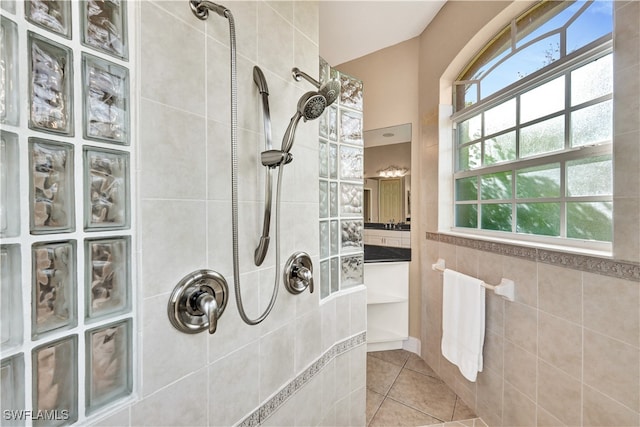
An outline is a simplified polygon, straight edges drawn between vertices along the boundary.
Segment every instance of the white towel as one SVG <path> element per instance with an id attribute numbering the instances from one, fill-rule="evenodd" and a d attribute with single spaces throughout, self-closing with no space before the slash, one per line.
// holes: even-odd
<path id="1" fill-rule="evenodd" d="M 443 281 L 443 312 L 442 327 L 443 331 L 441 346 L 442 354 L 451 362 L 458 366 L 462 375 L 470 381 L 475 382 L 478 372 L 482 372 L 483 364 L 482 354 L 485 330 L 485 289 L 481 280 L 463 274 L 449 269 L 445 269 Z"/>

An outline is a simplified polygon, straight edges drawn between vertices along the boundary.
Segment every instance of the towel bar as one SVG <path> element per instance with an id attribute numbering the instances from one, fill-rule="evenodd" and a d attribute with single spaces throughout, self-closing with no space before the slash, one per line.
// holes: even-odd
<path id="1" fill-rule="evenodd" d="M 492 285 L 482 282 L 482 286 L 488 289 L 492 290 L 498 295 L 511 302 L 515 301 L 515 284 L 513 280 L 502 278 L 500 284 L 496 285 Z M 434 264 L 432 264 L 432 269 L 435 271 L 444 272 L 445 268 L 445 260 L 441 258 Z"/>

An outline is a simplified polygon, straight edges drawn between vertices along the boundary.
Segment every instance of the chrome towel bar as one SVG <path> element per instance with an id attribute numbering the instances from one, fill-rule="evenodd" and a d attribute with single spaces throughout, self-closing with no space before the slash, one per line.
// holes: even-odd
<path id="1" fill-rule="evenodd" d="M 511 302 L 515 301 L 515 284 L 513 280 L 502 278 L 500 283 L 497 285 L 492 285 L 482 282 L 482 286 L 486 288 L 494 291 L 494 293 Z M 432 264 L 432 269 L 435 271 L 444 272 L 446 267 L 445 260 L 440 257 L 435 264 Z"/>

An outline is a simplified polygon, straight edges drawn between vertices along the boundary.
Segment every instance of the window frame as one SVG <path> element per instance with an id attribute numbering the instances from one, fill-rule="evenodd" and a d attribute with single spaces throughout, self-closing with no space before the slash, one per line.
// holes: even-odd
<path id="1" fill-rule="evenodd" d="M 565 77 L 565 105 L 563 109 L 526 122 L 524 127 L 519 121 L 519 100 L 516 104 L 516 125 L 490 135 L 495 136 L 515 131 L 519 134 L 519 129 L 554 117 L 564 117 L 565 125 L 565 149 L 521 159 L 516 155 L 516 159 L 477 167 L 466 170 L 458 170 L 458 158 L 459 152 L 457 124 L 476 116 L 557 78 L 563 75 L 568 76 L 571 71 L 598 59 L 613 53 L 612 33 L 597 39 L 566 56 L 554 61 L 553 66 L 543 68 L 496 92 L 486 98 L 450 115 L 452 138 L 451 172 L 449 214 L 451 219 L 450 231 L 456 234 L 467 235 L 520 243 L 533 243 L 563 248 L 593 251 L 603 254 L 611 254 L 613 242 L 598 241 L 566 237 L 566 212 L 567 202 L 613 202 L 613 194 L 606 196 L 566 196 L 566 162 L 578 159 L 587 159 L 602 155 L 613 155 L 613 133 L 610 142 L 593 145 L 570 147 L 569 115 L 574 111 L 613 99 L 613 91 L 609 94 L 572 106 L 570 104 L 570 80 Z M 552 198 L 518 199 L 515 190 L 515 174 L 519 170 L 531 167 L 554 164 L 560 162 L 560 197 Z M 560 202 L 560 236 L 549 236 L 516 232 L 516 218 L 515 213 L 518 203 L 535 202 Z M 511 187 L 511 199 L 482 200 L 480 185 L 476 199 L 465 201 L 456 201 L 456 179 L 477 176 L 479 181 L 481 176 L 504 171 L 512 171 Z M 504 231 L 481 229 L 481 205 L 503 203 L 512 205 L 512 224 L 511 231 Z M 477 204 L 477 227 L 456 227 L 456 206 L 464 204 Z M 467 142 L 470 145 L 483 141 L 487 136 Z M 455 87 L 462 81 L 454 81 L 451 86 Z M 484 143 L 480 148 L 484 151 Z"/>

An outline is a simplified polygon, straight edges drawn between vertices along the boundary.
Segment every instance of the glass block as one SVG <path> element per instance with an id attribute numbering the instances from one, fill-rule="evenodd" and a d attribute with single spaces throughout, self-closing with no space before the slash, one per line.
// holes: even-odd
<path id="1" fill-rule="evenodd" d="M 330 255 L 337 255 L 339 252 L 339 227 L 338 220 L 332 220 L 330 223 Z"/>
<path id="2" fill-rule="evenodd" d="M 481 229 L 503 231 L 512 231 L 512 204 L 483 204 L 481 207 Z"/>
<path id="3" fill-rule="evenodd" d="M 18 38 L 17 25 L 13 22 L 2 15 L 0 18 L 0 48 L 0 123 L 19 126 L 19 113 L 20 109 L 19 94 L 18 49 Z"/>
<path id="4" fill-rule="evenodd" d="M 564 124 L 564 116 L 559 116 L 525 127 L 520 130 L 520 149 L 519 154 L 521 158 L 547 153 L 563 149 L 565 145 Z"/>
<path id="5" fill-rule="evenodd" d="M 129 153 L 109 150 L 103 150 L 91 147 L 85 147 L 84 156 L 85 204 L 85 229 L 91 230 L 104 229 L 120 229 L 129 227 L 130 210 L 129 205 Z"/>
<path id="6" fill-rule="evenodd" d="M 331 293 L 339 291 L 340 287 L 340 275 L 339 258 L 335 257 L 330 259 L 331 281 Z"/>
<path id="7" fill-rule="evenodd" d="M 29 138 L 30 184 L 30 228 L 32 234 L 39 234 L 55 232 L 71 232 L 75 227 L 74 194 L 74 163 L 73 146 L 69 144 L 34 138 Z"/>
<path id="8" fill-rule="evenodd" d="M 613 89 L 613 61 L 612 54 L 610 54 L 589 63 L 571 72 L 571 105 L 574 106 L 608 94 L 612 93 Z"/>
<path id="9" fill-rule="evenodd" d="M 320 262 L 320 286 L 321 298 L 324 298 L 330 295 L 331 291 L 331 287 L 330 264 L 330 260 L 325 260 Z"/>
<path id="10" fill-rule="evenodd" d="M 609 195 L 613 195 L 613 167 L 611 154 L 592 158 L 569 161 L 566 162 L 567 173 L 566 180 L 567 196 L 588 196 Z"/>
<path id="11" fill-rule="evenodd" d="M 337 111 L 337 107 L 334 105 L 332 105 L 327 108 L 327 135 L 329 139 L 333 141 L 337 141 L 338 137 Z"/>
<path id="12" fill-rule="evenodd" d="M 571 112 L 571 147 L 588 145 L 592 145 L 611 142 L 613 133 L 613 105 L 611 100 L 610 100 Z"/>
<path id="13" fill-rule="evenodd" d="M 455 207 L 455 227 L 478 228 L 478 211 L 477 204 L 457 204 Z"/>
<path id="14" fill-rule="evenodd" d="M 349 216 L 362 216 L 363 194 L 362 185 L 341 183 L 340 189 L 341 199 L 341 214 Z"/>
<path id="15" fill-rule="evenodd" d="M 32 248 L 32 268 L 33 272 L 32 297 L 32 338 L 37 339 L 47 332 L 63 328 L 73 328 L 76 324 L 76 253 L 75 240 L 66 242 L 51 242 L 34 244 Z"/>
<path id="16" fill-rule="evenodd" d="M 329 149 L 329 177 L 332 179 L 338 179 L 338 148 L 337 144 L 330 144 Z"/>
<path id="17" fill-rule="evenodd" d="M 29 127 L 33 129 L 73 136 L 73 88 L 72 81 L 73 59 L 71 49 L 48 40 L 32 32 L 28 32 L 28 43 L 30 56 L 29 61 L 29 100 L 30 110 Z"/>
<path id="18" fill-rule="evenodd" d="M 516 231 L 519 233 L 524 233 L 540 235 L 555 236 L 559 236 L 560 232 L 560 203 L 523 203 L 516 206 Z"/>
<path id="19" fill-rule="evenodd" d="M 12 133 L 0 131 L 0 237 L 17 237 L 20 233 L 19 172 L 18 167 L 19 163 L 18 154 L 19 147 L 18 142 L 18 136 Z"/>
<path id="20" fill-rule="evenodd" d="M 61 35 L 69 39 L 71 38 L 71 2 L 67 0 L 27 0 L 25 3 L 25 13 L 27 20 L 41 27 Z"/>
<path id="21" fill-rule="evenodd" d="M 340 175 L 341 179 L 356 180 L 361 180 L 363 177 L 363 148 L 340 145 Z"/>
<path id="22" fill-rule="evenodd" d="M 322 84 L 326 83 L 330 78 L 331 67 L 330 66 L 324 58 L 320 57 L 319 58 L 319 82 Z"/>
<path id="23" fill-rule="evenodd" d="M 359 251 L 363 250 L 363 220 L 343 220 L 341 223 L 341 244 L 342 252 Z"/>
<path id="24" fill-rule="evenodd" d="M 520 100 L 520 123 L 525 123 L 543 116 L 557 112 L 565 108 L 565 77 L 561 76 L 551 81 L 537 87 L 521 95 Z"/>
<path id="25" fill-rule="evenodd" d="M 34 349 L 32 353 L 33 377 L 33 411 L 46 411 L 51 419 L 44 419 L 34 420 L 34 425 L 58 426 L 71 424 L 77 420 L 78 416 L 77 395 L 78 397 L 77 335 L 68 337 L 45 344 Z"/>
<path id="26" fill-rule="evenodd" d="M 124 59 L 128 59 L 128 47 L 126 29 L 126 22 L 127 18 L 126 13 L 126 2 L 121 0 L 84 0 L 81 4 L 82 42 L 85 45 L 115 56 Z"/>
<path id="27" fill-rule="evenodd" d="M 333 217 L 337 217 L 338 215 L 338 183 L 336 182 L 330 182 L 330 216 Z"/>
<path id="28" fill-rule="evenodd" d="M 363 283 L 364 257 L 361 253 L 360 255 L 348 256 L 343 256 L 341 259 L 341 289 L 344 289 L 362 284 Z"/>
<path id="29" fill-rule="evenodd" d="M 543 198 L 560 197 L 560 163 L 551 164 L 518 170 L 516 172 L 516 198 Z"/>
<path id="30" fill-rule="evenodd" d="M 120 237 L 111 239 L 98 239 L 85 241 L 85 275 L 86 317 L 93 319 L 107 315 L 128 310 L 130 306 L 130 243 L 128 237 Z"/>
<path id="31" fill-rule="evenodd" d="M 319 136 L 323 138 L 328 138 L 328 110 L 325 110 L 321 116 L 319 118 Z"/>
<path id="32" fill-rule="evenodd" d="M 319 218 L 327 218 L 329 215 L 329 194 L 328 182 L 324 181 L 319 181 Z"/>
<path id="33" fill-rule="evenodd" d="M 88 375 L 86 377 L 86 398 L 87 408 L 89 413 L 119 398 L 130 394 L 132 390 L 132 342 L 131 319 L 111 324 L 104 327 L 97 328 L 86 332 L 86 359 Z"/>
<path id="34" fill-rule="evenodd" d="M 340 105 L 362 111 L 363 109 L 363 81 L 355 79 L 345 74 L 340 73 L 341 92 L 340 95 Z"/>
<path id="35" fill-rule="evenodd" d="M 129 77 L 127 69 L 91 55 L 83 54 L 84 121 L 83 126 L 83 133 L 85 138 L 99 140 L 127 145 L 129 141 L 129 128 L 130 124 L 128 105 L 130 104 L 129 97 Z"/>
<path id="36" fill-rule="evenodd" d="M 613 235 L 613 202 L 569 202 L 567 205 L 567 237 L 581 239 L 611 242 Z"/>
<path id="37" fill-rule="evenodd" d="M 356 145 L 363 145 L 363 135 L 362 112 L 353 112 L 344 110 L 340 110 L 340 141 L 344 143 L 348 143 Z"/>
<path id="38" fill-rule="evenodd" d="M 0 348 L 3 351 L 21 344 L 23 337 L 22 292 L 20 245 L 2 245 L 0 248 L 0 308 L 1 306 L 0 318 L 1 322 L 0 327 L 1 332 L 0 337 Z"/>
<path id="39" fill-rule="evenodd" d="M 320 258 L 326 258 L 330 256 L 330 240 L 329 223 L 326 221 L 320 221 Z"/>
<path id="40" fill-rule="evenodd" d="M 486 135 L 490 135 L 515 126 L 516 122 L 516 100 L 514 98 L 503 103 L 484 112 L 485 127 L 484 134 Z"/>
<path id="41" fill-rule="evenodd" d="M 329 176 L 328 150 L 328 144 L 324 141 L 319 141 L 319 176 L 322 178 L 328 178 Z"/>
<path id="42" fill-rule="evenodd" d="M 0 0 L 0 8 L 1 8 L 13 14 L 17 13 L 16 12 L 16 2 L 19 0 Z"/>
<path id="43" fill-rule="evenodd" d="M 0 409 L 2 412 L 2 425 L 9 426 L 20 426 L 25 424 L 24 421 L 25 417 L 18 414 L 12 413 L 7 414 L 7 411 L 25 411 L 24 357 L 22 353 L 13 356 L 2 359 L 0 366 Z"/>

